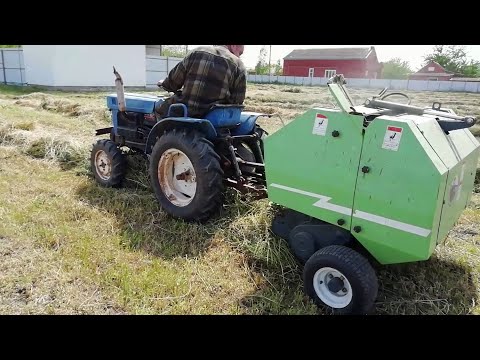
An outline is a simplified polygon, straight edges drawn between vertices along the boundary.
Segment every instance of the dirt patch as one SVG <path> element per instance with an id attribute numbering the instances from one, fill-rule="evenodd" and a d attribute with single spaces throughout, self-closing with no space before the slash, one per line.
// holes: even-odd
<path id="1" fill-rule="evenodd" d="M 245 107 L 245 111 L 257 112 L 261 113 L 270 114 L 277 112 L 277 109 L 272 107 L 264 106 L 257 106 L 249 105 Z"/>
<path id="2" fill-rule="evenodd" d="M 300 93 L 302 92 L 300 88 L 287 88 L 280 91 L 285 92 L 296 93 Z"/>

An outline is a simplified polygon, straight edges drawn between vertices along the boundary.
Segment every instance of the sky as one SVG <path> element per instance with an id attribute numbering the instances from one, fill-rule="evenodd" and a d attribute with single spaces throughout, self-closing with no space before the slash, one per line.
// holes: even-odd
<path id="1" fill-rule="evenodd" d="M 435 45 L 374 45 L 380 62 L 388 61 L 393 58 L 398 57 L 405 61 L 408 61 L 412 69 L 416 71 L 420 69 L 423 62 L 423 57 L 432 51 Z M 274 63 L 280 59 L 283 66 L 283 58 L 295 49 L 322 48 L 351 47 L 369 47 L 373 45 L 271 45 L 271 62 Z M 254 68 L 258 60 L 260 50 L 264 45 L 245 45 L 245 50 L 241 58 L 247 68 Z M 465 47 L 468 57 L 480 61 L 480 45 L 469 45 Z M 200 45 L 188 45 L 189 50 Z M 267 49 L 267 63 L 268 57 L 269 45 L 265 45 Z"/>

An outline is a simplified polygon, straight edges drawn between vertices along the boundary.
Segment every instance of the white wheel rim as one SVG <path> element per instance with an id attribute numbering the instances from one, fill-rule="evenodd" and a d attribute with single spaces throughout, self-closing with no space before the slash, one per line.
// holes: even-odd
<path id="1" fill-rule="evenodd" d="M 324 303 L 330 307 L 337 309 L 344 308 L 349 305 L 352 299 L 352 290 L 349 280 L 339 271 L 329 267 L 323 267 L 316 272 L 313 278 L 313 284 L 316 294 L 320 299 Z M 343 283 L 343 286 L 336 292 L 330 290 L 329 286 L 330 282 L 336 278 L 337 284 L 340 279 Z"/>
<path id="2" fill-rule="evenodd" d="M 102 180 L 107 180 L 109 179 L 111 175 L 112 165 L 110 158 L 107 153 L 103 150 L 100 150 L 96 152 L 95 157 L 95 168 L 98 175 Z"/>
<path id="3" fill-rule="evenodd" d="M 187 206 L 195 198 L 197 184 L 196 181 L 196 176 L 193 165 L 189 158 L 182 151 L 172 148 L 165 151 L 160 158 L 158 166 L 158 177 L 161 188 L 167 199 L 173 204 L 180 207 Z"/>

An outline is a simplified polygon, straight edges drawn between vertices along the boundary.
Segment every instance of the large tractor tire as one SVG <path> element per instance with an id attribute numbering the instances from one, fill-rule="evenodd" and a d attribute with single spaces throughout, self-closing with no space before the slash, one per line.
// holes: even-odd
<path id="1" fill-rule="evenodd" d="M 257 162 L 257 161 L 254 154 L 249 145 L 243 142 L 242 142 L 238 144 L 236 149 L 236 153 L 239 157 L 245 161 L 252 162 Z M 239 167 L 242 172 L 247 171 L 251 173 L 254 173 L 256 169 L 255 167 L 239 163 Z"/>
<path id="2" fill-rule="evenodd" d="M 122 185 L 126 172 L 126 157 L 114 142 L 110 140 L 103 139 L 97 141 L 93 146 L 91 153 L 91 168 L 96 181 L 102 186 L 107 187 L 119 187 Z"/>
<path id="3" fill-rule="evenodd" d="M 172 216 L 186 220 L 202 222 L 207 220 L 221 208 L 223 201 L 223 172 L 220 166 L 220 158 L 214 150 L 212 143 L 205 139 L 201 133 L 192 129 L 174 129 L 162 135 L 154 146 L 151 154 L 149 171 L 152 184 L 156 197 L 163 209 Z"/>
<path id="4" fill-rule="evenodd" d="M 332 245 L 320 249 L 309 258 L 305 264 L 303 276 L 305 291 L 310 298 L 320 307 L 328 308 L 333 314 L 346 315 L 365 315 L 370 313 L 376 300 L 378 289 L 378 281 L 374 270 L 366 259 L 357 252 L 345 246 Z"/>

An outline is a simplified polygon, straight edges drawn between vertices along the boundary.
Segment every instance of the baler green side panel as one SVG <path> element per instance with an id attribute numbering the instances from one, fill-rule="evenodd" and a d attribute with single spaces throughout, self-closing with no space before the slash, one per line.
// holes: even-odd
<path id="1" fill-rule="evenodd" d="M 271 201 L 289 208 L 334 224 L 341 218 L 345 220 L 344 229 L 350 229 L 350 223 L 355 185 L 362 142 L 362 117 L 351 115 L 339 110 L 316 108 L 308 111 L 265 139 L 265 163 L 268 194 Z M 332 136 L 333 131 L 338 131 L 338 136 Z"/>
<path id="2" fill-rule="evenodd" d="M 470 140 L 474 145 L 476 149 L 477 153 L 477 163 L 475 170 L 475 174 L 476 172 L 476 168 L 480 167 L 480 152 L 479 154 L 480 143 L 477 139 L 468 128 L 463 131 L 466 137 L 470 139 Z M 467 204 L 469 203 L 473 194 L 474 185 L 472 185 L 472 189 L 473 190 L 468 193 Z M 475 180 L 475 176 L 473 180 L 474 182 Z"/>
<path id="3" fill-rule="evenodd" d="M 403 116 L 402 119 L 412 121 L 418 128 L 426 140 L 444 164 L 448 170 L 452 168 L 458 163 L 458 157 L 453 150 L 449 142 L 449 137 L 443 131 L 437 122 L 431 118 L 420 117 L 416 116 Z M 458 130 L 450 132 L 450 136 L 455 136 L 456 132 L 464 130 Z M 472 147 L 468 142 L 466 146 Z M 458 149 L 462 151 L 464 150 Z"/>
<path id="4" fill-rule="evenodd" d="M 360 226 L 362 231 L 353 234 L 380 263 L 384 264 L 416 261 L 428 259 L 434 248 L 431 244 L 436 242 L 436 238 L 441 209 L 441 199 L 445 189 L 446 168 L 413 122 L 390 117 L 378 117 L 366 129 L 363 149 L 359 168 L 366 166 L 370 169 L 368 173 L 359 172 L 355 196 L 352 226 Z"/>
<path id="5" fill-rule="evenodd" d="M 444 241 L 448 234 L 460 217 L 463 211 L 468 205 L 474 187 L 474 183 L 479 155 L 479 148 L 480 144 L 475 140 L 476 144 L 472 142 L 465 130 L 451 131 L 446 137 L 448 141 L 448 149 L 455 155 L 456 163 L 454 167 L 450 169 L 447 180 L 447 185 L 445 195 L 443 199 L 443 206 L 437 243 Z"/>
<path id="6" fill-rule="evenodd" d="M 449 171 L 446 181 L 446 190 L 441 200 L 443 205 L 439 227 L 439 231 L 437 239 L 437 243 L 442 242 L 453 227 L 470 200 L 473 188 L 478 158 L 478 150 L 479 144 L 468 129 L 464 129 L 452 131 L 447 135 L 443 132 L 438 123 L 427 118 L 411 117 L 412 120 L 416 125 L 430 145 L 442 160 Z"/>

